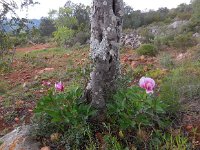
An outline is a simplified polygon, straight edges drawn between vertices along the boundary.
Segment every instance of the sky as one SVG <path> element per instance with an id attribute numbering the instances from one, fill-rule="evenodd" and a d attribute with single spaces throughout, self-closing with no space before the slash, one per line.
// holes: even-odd
<path id="1" fill-rule="evenodd" d="M 54 9 L 58 10 L 58 8 L 64 6 L 64 5 L 67 0 L 36 0 L 41 4 L 30 7 L 29 6 L 28 12 L 28 15 L 26 15 L 27 13 L 26 13 L 27 11 L 18 11 L 19 16 L 22 17 L 26 17 L 30 19 L 39 19 L 43 16 L 48 16 L 48 14 L 49 10 Z M 144 11 L 149 10 L 151 9 L 156 10 L 161 7 L 174 8 L 178 6 L 179 4 L 184 3 L 189 4 L 191 0 L 124 0 L 125 3 L 129 5 L 135 10 L 140 10 Z M 92 0 L 81 0 L 83 1 L 77 0 L 71 0 L 72 2 L 77 3 L 82 3 L 86 5 L 90 5 L 92 4 Z"/>

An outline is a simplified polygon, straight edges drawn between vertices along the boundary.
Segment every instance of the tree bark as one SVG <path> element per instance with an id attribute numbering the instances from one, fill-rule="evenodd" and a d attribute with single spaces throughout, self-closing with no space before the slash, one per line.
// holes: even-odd
<path id="1" fill-rule="evenodd" d="M 99 110 L 104 110 L 106 106 L 106 101 L 108 100 L 109 96 L 116 88 L 116 82 L 120 74 L 119 50 L 119 45 L 121 34 L 122 28 L 123 4 L 123 0 L 93 0 L 93 5 L 91 17 L 91 44 L 90 46 L 91 52 L 90 54 L 93 61 L 93 70 L 90 75 L 91 80 L 89 82 L 86 89 L 86 96 L 89 101 L 93 107 Z"/>

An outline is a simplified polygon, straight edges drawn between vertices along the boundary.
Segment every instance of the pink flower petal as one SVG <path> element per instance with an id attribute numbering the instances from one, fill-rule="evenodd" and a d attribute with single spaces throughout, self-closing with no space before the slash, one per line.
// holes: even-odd
<path id="1" fill-rule="evenodd" d="M 59 91 L 63 92 L 64 90 L 64 86 L 62 82 L 61 81 L 57 83 L 55 83 L 55 88 L 58 92 Z"/>
<path id="2" fill-rule="evenodd" d="M 152 93 L 153 93 L 153 90 L 155 86 L 155 82 L 152 78 L 146 77 L 142 77 L 139 82 L 139 86 L 144 89 L 145 89 L 147 94 Z"/>
<path id="3" fill-rule="evenodd" d="M 139 86 L 142 88 L 145 88 L 145 77 L 142 77 L 139 82 Z"/>

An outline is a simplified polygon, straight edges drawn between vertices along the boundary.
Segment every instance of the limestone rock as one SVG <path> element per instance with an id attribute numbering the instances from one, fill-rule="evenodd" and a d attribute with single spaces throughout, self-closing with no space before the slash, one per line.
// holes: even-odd
<path id="1" fill-rule="evenodd" d="M 0 146 L 0 150 L 40 150 L 39 146 L 40 146 L 39 142 L 35 141 L 31 136 L 30 131 L 32 127 L 29 125 L 25 125 L 27 126 L 22 126 L 17 128 L 11 132 L 1 138 L 0 139 L 1 143 L 2 142 L 4 143 Z"/>
<path id="2" fill-rule="evenodd" d="M 179 20 L 181 21 L 176 21 L 169 25 L 168 28 L 177 29 L 177 28 L 181 28 L 183 26 L 188 24 L 188 21 L 184 20 Z"/>
<path id="3" fill-rule="evenodd" d="M 134 49 L 138 48 L 142 43 L 143 39 L 142 36 L 140 36 L 135 30 L 134 32 L 127 34 L 123 34 L 121 37 L 121 44 L 127 46 L 129 46 Z"/>

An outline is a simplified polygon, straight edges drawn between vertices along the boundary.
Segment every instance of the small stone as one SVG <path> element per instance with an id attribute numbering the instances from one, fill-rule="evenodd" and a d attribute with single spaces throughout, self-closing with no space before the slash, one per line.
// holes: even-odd
<path id="1" fill-rule="evenodd" d="M 52 142 L 58 141 L 60 137 L 60 134 L 58 133 L 55 133 L 51 134 L 50 138 Z"/>
<path id="2" fill-rule="evenodd" d="M 145 58 L 145 56 L 143 54 L 140 58 L 140 60 L 144 60 Z"/>
<path id="3" fill-rule="evenodd" d="M 19 123 L 19 118 L 15 117 L 17 118 L 14 119 L 16 123 Z"/>
<path id="4" fill-rule="evenodd" d="M 33 78 L 36 80 L 37 80 L 39 76 L 37 75 Z"/>
<path id="5" fill-rule="evenodd" d="M 23 88 L 27 87 L 27 83 L 26 82 L 23 84 Z"/>
<path id="6" fill-rule="evenodd" d="M 191 125 L 187 125 L 186 128 L 188 130 L 190 130 L 194 127 Z"/>
<path id="7" fill-rule="evenodd" d="M 33 110 L 32 109 L 28 109 L 28 112 L 33 112 Z"/>
<path id="8" fill-rule="evenodd" d="M 46 147 L 42 147 L 41 150 L 50 150 L 50 147 L 44 146 Z"/>

